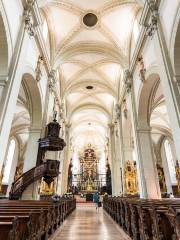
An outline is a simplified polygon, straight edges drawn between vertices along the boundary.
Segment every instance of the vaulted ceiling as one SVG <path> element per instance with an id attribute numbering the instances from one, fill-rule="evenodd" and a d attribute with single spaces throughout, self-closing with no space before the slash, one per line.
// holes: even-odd
<path id="1" fill-rule="evenodd" d="M 119 94 L 121 88 L 123 75 L 123 69 L 128 68 L 133 29 L 135 21 L 140 11 L 141 7 L 138 1 L 132 0 L 39 0 L 39 5 L 41 9 L 48 28 L 49 38 L 50 57 L 52 66 L 59 70 L 60 88 L 61 95 L 66 107 L 67 119 L 72 125 L 72 133 L 74 145 L 82 147 L 87 144 L 90 143 L 98 147 L 103 147 L 107 138 L 108 124 L 112 119 L 115 104 L 118 100 Z"/>

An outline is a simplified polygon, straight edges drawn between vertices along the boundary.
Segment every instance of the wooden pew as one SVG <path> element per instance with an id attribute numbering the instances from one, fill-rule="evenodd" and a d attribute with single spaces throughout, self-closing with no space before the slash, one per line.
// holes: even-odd
<path id="1" fill-rule="evenodd" d="M 111 198 L 113 197 L 104 199 L 103 207 L 119 224 L 133 239 L 138 240 L 146 240 L 144 239 L 153 240 L 169 240 L 173 239 L 178 240 L 180 239 L 180 201 L 178 200 L 167 199 L 159 200 L 149 200 L 133 198 Z"/>
<path id="2" fill-rule="evenodd" d="M 53 203 L 49 201 L 26 201 L 28 200 L 22 201 L 12 201 L 4 200 L 0 201 L 0 240 L 26 240 L 45 240 L 59 227 L 61 223 L 76 207 L 76 203 L 74 199 L 64 199 L 57 203 Z"/>

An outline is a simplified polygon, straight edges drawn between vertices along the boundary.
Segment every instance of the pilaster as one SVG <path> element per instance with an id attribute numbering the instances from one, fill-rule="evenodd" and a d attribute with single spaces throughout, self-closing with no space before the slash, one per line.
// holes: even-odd
<path id="1" fill-rule="evenodd" d="M 136 154 L 137 152 L 137 165 L 138 181 L 140 194 L 141 198 L 160 198 L 160 191 L 158 179 L 157 170 L 155 164 L 154 156 L 151 142 L 150 129 L 147 125 L 147 129 L 143 129 L 138 125 L 137 114 L 136 106 L 135 101 L 135 96 L 134 92 L 133 79 L 131 74 L 129 70 L 127 70 L 125 76 L 125 80 L 124 78 L 125 84 L 125 86 L 127 81 L 129 83 L 128 84 L 126 88 L 126 92 L 128 96 L 127 99 L 129 102 L 131 107 L 132 117 L 132 124 L 134 135 Z"/>
<path id="2" fill-rule="evenodd" d="M 26 55 L 27 47 L 30 40 L 28 33 L 26 30 L 25 17 L 23 16 L 21 25 L 16 43 L 14 53 L 12 58 L 11 61 L 8 74 L 8 79 L 6 78 L 3 82 L 5 85 L 3 90 L 1 99 L 0 104 L 0 147 L 1 151 L 0 158 L 0 170 L 2 167 L 5 155 L 12 122 L 14 114 L 14 110 L 16 107 L 16 103 L 19 92 L 20 87 L 23 73 L 22 72 L 21 66 L 23 66 Z"/>
<path id="3" fill-rule="evenodd" d="M 119 193 L 124 194 L 125 189 L 124 172 L 125 161 L 124 146 L 123 136 L 122 121 L 122 109 L 120 105 L 118 103 L 116 106 L 116 117 L 118 132 L 118 143 L 116 143 L 116 148 L 120 150 L 118 151 L 119 157 L 119 162 L 118 167 L 120 171 L 120 180 L 119 178 L 120 184 Z"/>
<path id="4" fill-rule="evenodd" d="M 175 146 L 176 150 L 176 157 L 180 164 L 180 96 L 178 88 L 178 84 L 177 81 L 174 81 L 174 76 L 172 63 L 170 59 L 169 52 L 166 43 L 163 30 L 160 19 L 158 19 L 157 26 L 157 30 L 154 36 L 154 46 L 156 50 L 158 62 L 159 62 L 159 66 L 161 66 L 160 71 L 160 78 L 163 91 L 165 98 L 167 110 L 169 118 Z"/>
<path id="5" fill-rule="evenodd" d="M 48 111 L 50 107 L 49 103 L 50 97 L 53 93 L 54 95 L 55 90 L 55 86 L 57 81 L 56 72 L 53 68 L 49 73 L 48 78 L 46 90 L 46 94 L 44 106 L 45 106 L 44 109 L 42 125 L 41 137 L 44 137 L 45 133 L 45 131 L 48 119 L 48 115 L 49 111 Z"/>
<path id="6" fill-rule="evenodd" d="M 62 161 L 62 174 L 63 172 L 62 177 L 62 193 L 65 193 L 67 191 L 68 175 L 68 167 L 70 159 L 70 131 L 71 126 L 70 124 L 66 124 L 65 127 L 65 136 L 66 148 L 64 150 L 64 157 Z"/>
<path id="7" fill-rule="evenodd" d="M 41 129 L 30 129 L 29 133 L 29 137 L 26 151 L 25 156 L 24 164 L 23 168 L 23 172 L 25 172 L 36 166 L 37 159 L 38 147 L 38 141 L 40 137 Z"/>
<path id="8" fill-rule="evenodd" d="M 112 195 L 116 194 L 115 193 L 115 180 L 116 182 L 114 168 L 115 150 L 114 135 L 114 124 L 110 123 L 112 124 L 109 124 L 109 141 L 110 139 L 109 144 L 110 151 L 111 167 L 111 171 L 112 187 Z"/>

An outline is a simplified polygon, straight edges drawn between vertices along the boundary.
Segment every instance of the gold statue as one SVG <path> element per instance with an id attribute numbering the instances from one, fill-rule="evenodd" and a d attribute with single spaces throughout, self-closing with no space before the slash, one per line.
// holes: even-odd
<path id="1" fill-rule="evenodd" d="M 2 193 L 2 187 L 3 183 L 2 185 L 3 175 L 4 177 L 3 173 L 3 169 L 2 168 L 0 175 L 0 193 Z"/>
<path id="2" fill-rule="evenodd" d="M 180 169 L 178 160 L 177 159 L 175 168 L 176 174 L 176 176 L 178 188 L 178 193 L 180 193 Z"/>
<path id="3" fill-rule="evenodd" d="M 16 181 L 23 173 L 23 163 L 20 163 L 16 168 L 15 176 L 14 177 L 14 181 Z"/>
<path id="4" fill-rule="evenodd" d="M 159 183 L 161 192 L 167 192 L 166 184 L 165 180 L 164 171 L 162 167 L 158 164 L 156 165 L 157 167 L 158 175 L 159 179 Z"/>
<path id="5" fill-rule="evenodd" d="M 130 161 L 128 160 L 125 164 L 125 179 L 126 193 L 129 194 L 136 194 L 138 191 L 137 176 L 136 163 L 134 161 Z"/>
<path id="6" fill-rule="evenodd" d="M 49 184 L 47 184 L 42 178 L 40 189 L 40 193 L 44 195 L 51 195 L 55 193 L 55 181 L 53 181 Z"/>

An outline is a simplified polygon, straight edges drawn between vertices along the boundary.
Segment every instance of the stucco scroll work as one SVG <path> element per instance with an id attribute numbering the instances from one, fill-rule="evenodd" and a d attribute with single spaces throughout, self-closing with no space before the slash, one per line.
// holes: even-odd
<path id="1" fill-rule="evenodd" d="M 126 89 L 127 93 L 130 93 L 132 84 L 132 75 L 128 69 L 126 71 L 125 69 L 124 78 L 124 82 Z"/>
<path id="2" fill-rule="evenodd" d="M 158 13 L 158 9 L 156 5 L 156 1 L 149 1 L 149 5 L 151 10 L 150 20 L 148 24 L 145 24 L 146 30 L 146 35 L 152 38 L 153 37 L 156 30 L 157 30 L 157 26 L 159 14 Z"/>

